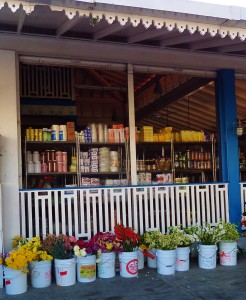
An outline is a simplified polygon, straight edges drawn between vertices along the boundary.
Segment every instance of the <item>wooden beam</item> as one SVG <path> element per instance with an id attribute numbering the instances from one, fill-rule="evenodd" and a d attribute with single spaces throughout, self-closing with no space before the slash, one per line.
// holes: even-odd
<path id="1" fill-rule="evenodd" d="M 23 9 L 19 9 L 19 15 L 17 29 L 17 33 L 20 34 L 24 23 L 26 17 L 26 13 Z"/>
<path id="2" fill-rule="evenodd" d="M 204 78 L 192 78 L 187 81 L 179 86 L 175 89 L 162 96 L 155 101 L 148 105 L 147 105 L 136 112 L 136 120 L 138 121 L 147 116 L 152 114 L 183 97 L 193 91 L 204 85 L 208 84 L 211 80 L 212 79 Z"/>
<path id="3" fill-rule="evenodd" d="M 165 29 L 155 29 L 151 30 L 148 30 L 134 35 L 129 37 L 127 41 L 131 44 L 132 43 L 136 43 L 141 41 L 150 39 L 164 35 L 165 35 L 165 31 L 166 33 L 170 33 Z"/>
<path id="4" fill-rule="evenodd" d="M 77 24 L 80 18 L 79 14 L 77 14 L 72 18 L 74 19 L 68 20 L 59 27 L 57 28 L 56 32 L 56 36 L 59 37 L 72 28 Z"/>
<path id="5" fill-rule="evenodd" d="M 123 26 L 120 23 L 116 22 L 100 30 L 95 33 L 94 32 L 93 38 L 94 40 L 98 40 L 110 35 L 111 35 L 121 30 L 125 29 L 131 25 L 131 23 L 129 23 Z"/>
<path id="6" fill-rule="evenodd" d="M 107 87 L 111 87 L 110 83 L 106 80 L 94 69 L 88 69 L 88 71 L 90 74 L 92 76 L 100 83 Z M 111 93 L 114 97 L 122 102 L 124 102 L 123 99 L 119 93 L 120 92 L 115 91 L 111 91 Z"/>

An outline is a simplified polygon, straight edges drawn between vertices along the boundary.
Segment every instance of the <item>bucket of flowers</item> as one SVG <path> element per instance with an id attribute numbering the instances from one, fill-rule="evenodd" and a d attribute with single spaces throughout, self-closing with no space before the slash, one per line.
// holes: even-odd
<path id="1" fill-rule="evenodd" d="M 94 248 L 97 252 L 97 256 L 98 258 L 97 263 L 98 277 L 101 278 L 111 278 L 115 276 L 115 262 L 116 256 L 115 249 L 119 249 L 117 248 L 121 245 L 120 244 L 116 242 L 116 235 L 110 232 L 98 232 L 92 239 L 94 243 Z"/>
<path id="2" fill-rule="evenodd" d="M 191 245 L 195 242 L 195 238 L 193 234 L 187 233 L 185 229 L 181 229 L 181 225 L 178 226 L 168 227 L 169 232 L 174 233 L 177 237 L 178 242 L 176 252 L 176 271 L 185 271 L 189 270 L 190 262 L 190 251 Z"/>
<path id="3" fill-rule="evenodd" d="M 90 241 L 80 240 L 78 240 L 73 248 L 74 254 L 76 258 L 77 264 L 77 281 L 82 283 L 86 283 L 95 281 L 96 279 L 96 261 L 97 247 L 93 239 L 88 240 Z"/>
<path id="4" fill-rule="evenodd" d="M 24 241 L 22 247 L 27 251 L 29 251 L 33 253 L 32 261 L 29 262 L 29 272 L 30 270 L 31 283 L 33 287 L 38 288 L 48 287 L 51 283 L 51 262 L 54 258 L 46 252 L 46 251 L 42 249 L 42 243 L 40 237 L 35 237 Z"/>
<path id="5" fill-rule="evenodd" d="M 216 268 L 217 243 L 221 240 L 222 235 L 224 234 L 224 230 L 218 226 L 211 226 L 211 224 L 205 222 L 204 226 L 197 226 L 197 229 L 194 235 L 195 239 L 199 241 L 198 248 L 198 264 L 200 268 L 207 269 L 212 269 Z"/>
<path id="6" fill-rule="evenodd" d="M 128 278 L 137 277 L 138 273 L 138 247 L 140 244 L 140 235 L 134 232 L 134 230 L 130 227 L 124 226 L 120 224 L 119 224 L 115 226 L 114 230 L 116 237 L 116 242 L 119 243 L 119 247 L 118 247 L 117 251 L 119 251 L 120 273 L 121 278 L 122 277 L 126 277 Z"/>
<path id="7" fill-rule="evenodd" d="M 156 244 L 162 234 L 159 229 L 157 230 L 149 230 L 144 233 L 142 239 L 142 244 L 147 248 L 145 252 L 144 250 L 144 255 L 147 256 L 147 263 L 148 267 L 153 268 L 157 268 L 156 251 Z"/>
<path id="8" fill-rule="evenodd" d="M 13 238 L 12 247 L 16 249 L 14 249 L 5 255 L 0 256 L 0 264 L 3 265 L 6 291 L 6 293 L 10 295 L 14 295 L 21 294 L 27 291 L 27 282 L 28 264 L 36 259 L 36 254 L 33 250 L 26 246 L 28 240 L 20 236 L 16 236 Z"/>
<path id="9" fill-rule="evenodd" d="M 220 221 L 218 225 L 219 230 L 223 232 L 220 238 L 219 245 L 220 264 L 226 266 L 233 266 L 237 265 L 237 253 L 238 247 L 237 249 L 237 244 L 239 237 L 239 232 L 236 225 L 232 223 L 228 222 L 225 222 L 221 220 Z"/>
<path id="10" fill-rule="evenodd" d="M 46 251 L 49 254 L 53 256 L 54 260 L 55 272 L 56 282 L 58 286 L 70 286 L 76 283 L 76 261 L 73 255 L 73 247 L 77 240 L 72 236 L 68 236 L 64 234 L 61 234 L 57 236 L 52 234 L 48 234 L 44 239 L 42 245 L 42 249 Z"/>
<path id="11" fill-rule="evenodd" d="M 173 275 L 175 274 L 176 258 L 176 249 L 180 242 L 180 238 L 178 234 L 175 232 L 168 232 L 164 234 L 159 231 L 158 230 L 158 234 L 156 236 L 155 247 L 156 251 L 157 265 L 157 272 L 162 275 Z"/>

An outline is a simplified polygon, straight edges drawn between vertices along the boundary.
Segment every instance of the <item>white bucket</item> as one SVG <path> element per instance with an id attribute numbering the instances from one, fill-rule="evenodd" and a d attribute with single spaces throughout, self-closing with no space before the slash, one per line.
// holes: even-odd
<path id="1" fill-rule="evenodd" d="M 173 275 L 175 274 L 176 256 L 176 249 L 174 250 L 157 250 L 156 257 L 157 255 L 157 270 L 158 274 L 165 275 Z"/>
<path id="2" fill-rule="evenodd" d="M 102 253 L 99 257 L 101 260 L 99 264 L 98 262 L 98 277 L 101 278 L 111 278 L 115 276 L 115 259 L 116 257 L 115 252 L 110 252 L 108 253 Z"/>
<path id="3" fill-rule="evenodd" d="M 198 264 L 200 268 L 207 269 L 212 269 L 216 268 L 216 258 L 217 246 L 215 245 L 203 245 L 199 244 L 198 247 Z"/>
<path id="4" fill-rule="evenodd" d="M 189 270 L 190 260 L 189 256 L 190 252 L 190 248 L 189 246 L 187 247 L 178 247 L 176 250 L 177 257 L 176 258 L 176 271 L 185 271 Z"/>
<path id="5" fill-rule="evenodd" d="M 138 275 L 138 251 L 135 251 L 131 252 L 123 252 L 119 254 L 120 268 L 120 276 L 123 277 L 130 278 L 137 277 Z"/>
<path id="6" fill-rule="evenodd" d="M 59 286 L 70 286 L 75 284 L 76 282 L 76 273 L 75 269 L 76 263 L 75 258 L 70 258 L 72 259 L 55 259 L 55 268 L 56 284 Z"/>
<path id="7" fill-rule="evenodd" d="M 237 242 L 220 242 L 219 245 L 220 263 L 221 265 L 228 266 L 233 266 L 237 265 Z"/>
<path id="8" fill-rule="evenodd" d="M 16 295 L 24 293 L 27 291 L 27 273 L 24 273 L 20 271 L 5 267 L 4 270 L 5 285 L 6 289 L 6 293 L 9 295 Z"/>
<path id="9" fill-rule="evenodd" d="M 47 287 L 51 285 L 51 261 L 45 260 L 47 261 L 43 261 L 31 262 L 29 265 L 30 275 L 31 279 L 31 283 L 34 288 L 42 288 Z"/>
<path id="10" fill-rule="evenodd" d="M 144 255 L 142 250 L 140 249 L 138 249 L 137 253 L 138 251 L 138 270 L 145 268 L 144 267 Z"/>
<path id="11" fill-rule="evenodd" d="M 96 279 L 96 255 L 88 255 L 90 256 L 81 257 L 77 257 L 77 281 L 82 283 L 86 283 L 95 281 Z"/>
<path id="12" fill-rule="evenodd" d="M 148 267 L 153 268 L 157 268 L 157 264 L 156 253 L 157 250 L 154 248 L 153 248 L 148 251 L 148 252 L 154 256 L 154 258 L 150 258 L 148 255 L 147 259 L 147 263 Z"/>

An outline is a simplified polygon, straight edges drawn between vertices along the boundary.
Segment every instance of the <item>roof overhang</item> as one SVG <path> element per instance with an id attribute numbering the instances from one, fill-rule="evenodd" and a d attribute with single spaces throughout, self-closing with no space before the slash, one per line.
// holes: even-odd
<path id="1" fill-rule="evenodd" d="M 13 13 L 19 9 L 25 11 L 27 15 L 32 13 L 36 6 L 49 6 L 52 11 L 64 11 L 68 19 L 72 19 L 77 16 L 90 18 L 96 22 L 105 19 L 110 24 L 117 22 L 123 26 L 129 22 L 135 27 L 142 23 L 146 29 L 152 25 L 158 29 L 165 28 L 169 31 L 176 29 L 181 33 L 185 30 L 192 34 L 198 32 L 202 35 L 207 33 L 212 37 L 218 35 L 223 38 L 228 36 L 232 39 L 238 37 L 243 41 L 246 37 L 246 8 L 230 6 L 217 5 L 180 0 L 173 0 L 171 4 L 170 1 L 147 1 L 131 1 L 131 6 L 124 4 L 123 6 L 124 1 L 75 1 L 71 0 L 65 1 L 30 1 L 10 0 L 4 1 L 0 0 L 0 10 L 6 3 Z M 138 4 L 138 8 L 133 6 Z"/>

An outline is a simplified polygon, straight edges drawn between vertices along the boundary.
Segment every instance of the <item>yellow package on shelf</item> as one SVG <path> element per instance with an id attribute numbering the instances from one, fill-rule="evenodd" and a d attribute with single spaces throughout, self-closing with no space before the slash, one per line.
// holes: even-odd
<path id="1" fill-rule="evenodd" d="M 159 142 L 159 134 L 153 134 L 153 142 Z"/>
<path id="2" fill-rule="evenodd" d="M 159 133 L 161 134 L 157 135 L 159 136 L 158 139 L 159 137 L 159 142 L 165 142 L 165 138 L 164 134 Z"/>

